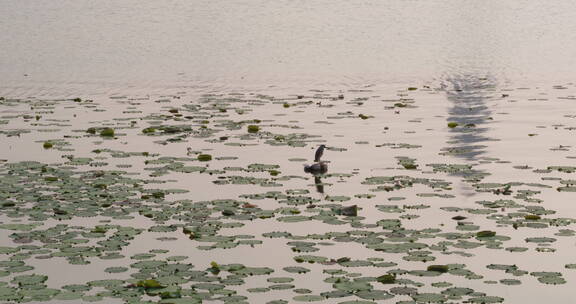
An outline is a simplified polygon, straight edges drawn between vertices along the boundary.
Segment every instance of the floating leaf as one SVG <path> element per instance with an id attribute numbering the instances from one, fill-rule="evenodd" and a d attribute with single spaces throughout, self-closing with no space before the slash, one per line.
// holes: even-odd
<path id="1" fill-rule="evenodd" d="M 429 293 L 420 293 L 415 295 L 411 295 L 411 296 L 414 300 L 418 302 L 433 303 L 442 303 L 446 300 L 445 296 L 441 294 Z"/>
<path id="2" fill-rule="evenodd" d="M 293 297 L 294 302 L 295 301 L 304 302 L 310 302 L 321 301 L 325 299 L 321 296 L 315 295 L 302 295 Z"/>

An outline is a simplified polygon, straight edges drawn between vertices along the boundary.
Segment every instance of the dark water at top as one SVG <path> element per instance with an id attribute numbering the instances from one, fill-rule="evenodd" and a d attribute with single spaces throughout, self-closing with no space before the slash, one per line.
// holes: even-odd
<path id="1" fill-rule="evenodd" d="M 358 84 L 443 82 L 447 79 L 490 76 L 502 81 L 530 85 L 543 82 L 570 82 L 576 63 L 576 1 L 404 1 L 220 1 L 88 1 L 2 0 L 0 8 L 0 82 L 3 88 L 58 87 L 64 89 L 86 84 L 100 88 L 205 85 L 242 86 L 246 85 L 290 87 L 294 85 L 341 86 Z"/>

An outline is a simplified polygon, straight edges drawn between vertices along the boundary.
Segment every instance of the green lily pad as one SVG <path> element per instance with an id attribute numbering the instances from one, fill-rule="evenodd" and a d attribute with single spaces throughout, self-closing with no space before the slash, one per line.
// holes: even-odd
<path id="1" fill-rule="evenodd" d="M 500 282 L 501 284 L 506 285 L 512 286 L 513 285 L 520 285 L 521 283 L 521 281 L 520 280 L 512 279 L 501 279 Z"/>
<path id="2" fill-rule="evenodd" d="M 394 297 L 394 295 L 382 290 L 362 290 L 355 293 L 356 296 L 363 299 L 374 300 L 385 300 L 390 299 Z"/>
<path id="3" fill-rule="evenodd" d="M 47 277 L 49 276 L 32 274 L 33 275 L 23 275 L 17 276 L 12 279 L 12 283 L 16 284 L 20 286 L 31 285 L 35 285 L 43 283 L 49 278 Z"/>
<path id="4" fill-rule="evenodd" d="M 315 295 L 300 295 L 298 296 L 293 297 L 294 302 L 295 301 L 302 302 L 310 302 L 321 301 L 325 299 L 321 296 Z"/>
<path id="5" fill-rule="evenodd" d="M 504 298 L 493 296 L 481 296 L 479 297 L 472 297 L 468 299 L 468 302 L 472 303 L 483 304 L 496 303 L 500 303 L 504 302 Z"/>
<path id="6" fill-rule="evenodd" d="M 445 296 L 441 294 L 431 293 L 420 293 L 415 295 L 411 295 L 411 296 L 414 300 L 418 302 L 431 303 L 442 303 L 446 301 L 446 297 Z"/>
<path id="7" fill-rule="evenodd" d="M 125 272 L 130 268 L 124 267 L 109 267 L 104 270 L 104 271 L 110 273 L 118 273 Z"/>
<path id="8" fill-rule="evenodd" d="M 288 283 L 294 281 L 294 279 L 289 277 L 277 277 L 273 278 L 268 278 L 267 281 L 271 283 Z"/>

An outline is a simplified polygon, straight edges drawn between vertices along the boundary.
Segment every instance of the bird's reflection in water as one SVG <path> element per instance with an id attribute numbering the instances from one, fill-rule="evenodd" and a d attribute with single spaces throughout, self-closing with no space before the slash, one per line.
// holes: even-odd
<path id="1" fill-rule="evenodd" d="M 321 180 L 321 177 L 317 175 L 314 178 L 315 185 L 316 187 L 316 191 L 319 193 L 324 194 L 324 185 Z"/>

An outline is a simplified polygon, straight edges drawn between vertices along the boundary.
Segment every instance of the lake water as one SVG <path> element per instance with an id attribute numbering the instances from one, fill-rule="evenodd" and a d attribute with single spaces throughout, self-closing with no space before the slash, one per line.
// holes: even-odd
<path id="1" fill-rule="evenodd" d="M 575 4 L 570 1 L 513 1 L 364 1 L 357 3 L 326 1 L 200 1 L 100 1 L 96 3 L 89 1 L 31 1 L 2 1 L 2 12 L 0 46 L 0 80 L 4 89 L 19 88 L 73 90 L 82 85 L 101 90 L 121 90 L 127 87 L 216 86 L 228 87 L 277 85 L 282 87 L 315 86 L 340 88 L 363 84 L 411 83 L 415 85 L 451 78 L 460 75 L 493 76 L 501 83 L 513 82 L 523 86 L 542 83 L 572 81 L 576 43 Z"/>
<path id="2" fill-rule="evenodd" d="M 511 303 L 570 302 L 576 280 L 574 187 L 576 170 L 573 138 L 575 130 L 576 2 L 567 1 L 218 1 L 88 1 L 0 0 L 0 231 L 0 302 L 107 303 L 286 303 L 314 301 L 325 303 L 461 303 Z M 321 143 L 329 171 L 315 175 L 304 172 Z"/>

